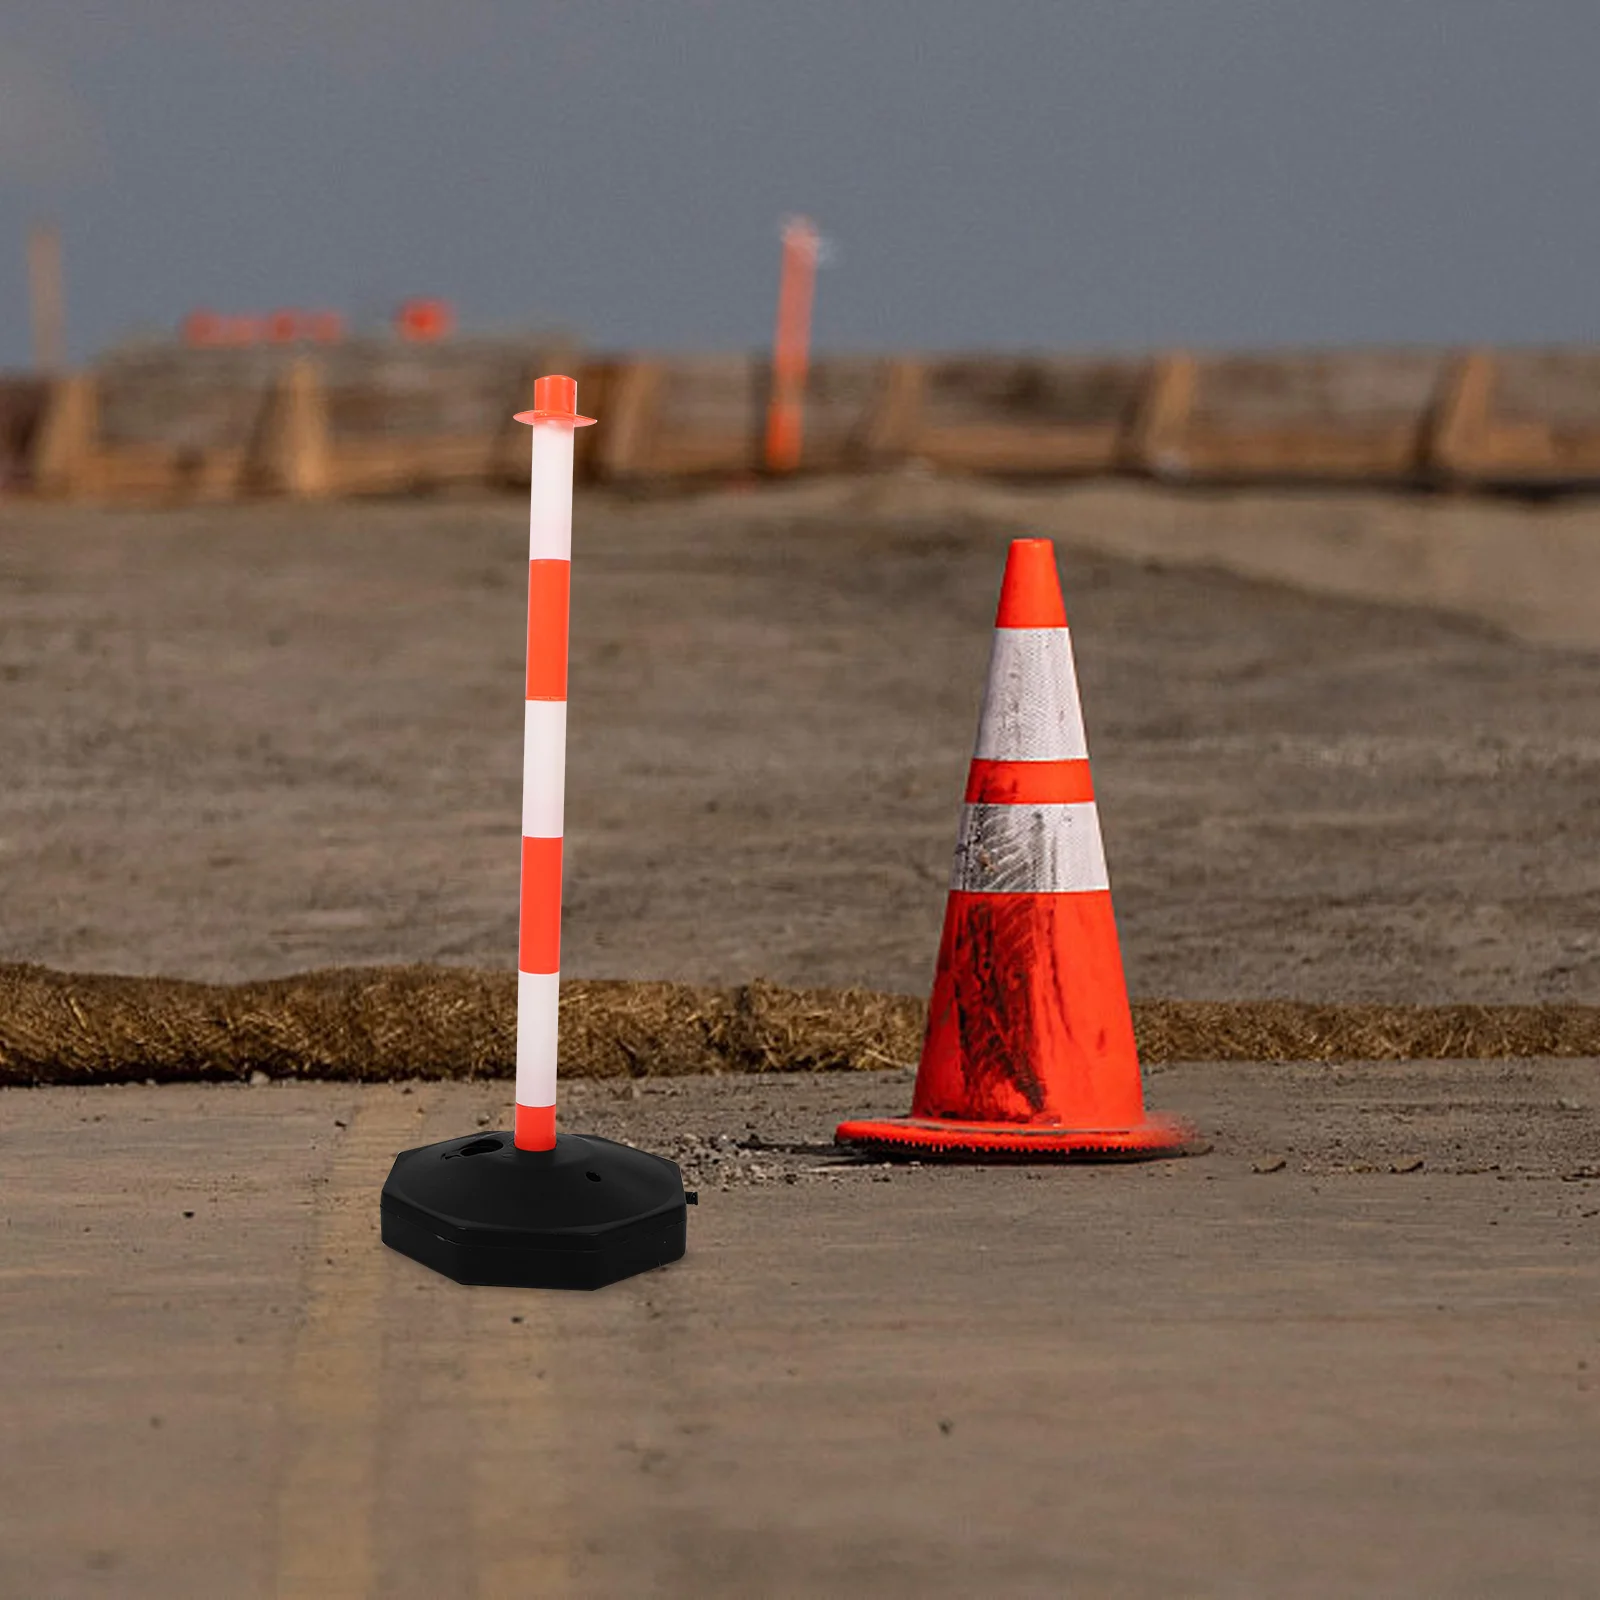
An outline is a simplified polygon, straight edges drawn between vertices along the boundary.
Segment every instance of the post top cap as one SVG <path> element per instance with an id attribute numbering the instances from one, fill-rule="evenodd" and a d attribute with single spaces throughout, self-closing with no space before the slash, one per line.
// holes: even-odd
<path id="1" fill-rule="evenodd" d="M 546 375 L 538 378 L 534 385 L 534 409 L 515 414 L 515 421 L 529 425 L 555 423 L 576 427 L 590 425 L 597 419 L 579 415 L 576 410 L 576 382 L 572 377 L 561 375 Z"/>

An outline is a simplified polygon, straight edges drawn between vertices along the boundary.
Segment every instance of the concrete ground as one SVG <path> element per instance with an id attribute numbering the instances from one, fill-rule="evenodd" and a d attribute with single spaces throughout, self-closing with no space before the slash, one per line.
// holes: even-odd
<path id="1" fill-rule="evenodd" d="M 683 1262 L 591 1295 L 460 1288 L 378 1244 L 378 1188 L 395 1151 L 504 1121 L 503 1086 L 299 1086 L 9 1091 L 0 1182 L 6 1313 L 0 1320 L 0 1593 L 21 1596 L 857 1595 L 1592 1596 L 1600 1572 L 1600 1062 L 1322 1068 L 1182 1066 L 1154 1075 L 1152 1100 L 1202 1120 L 1215 1148 L 1199 1158 L 1136 1167 L 955 1169 L 849 1166 L 826 1148 L 840 1115 L 906 1107 L 906 1074 L 572 1085 L 567 1123 L 678 1154 L 700 1191 Z"/>

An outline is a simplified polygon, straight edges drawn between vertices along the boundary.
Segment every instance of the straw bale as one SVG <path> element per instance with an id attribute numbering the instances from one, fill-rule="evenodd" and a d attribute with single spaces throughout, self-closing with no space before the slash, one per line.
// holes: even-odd
<path id="1" fill-rule="evenodd" d="M 0 1085 L 237 1080 L 261 1071 L 271 1077 L 353 1081 L 509 1078 L 514 1064 L 515 979 L 512 973 L 420 966 L 332 969 L 237 985 L 57 972 L 37 965 L 0 965 Z M 918 998 L 860 990 L 797 990 L 762 981 L 730 988 L 615 979 L 563 983 L 560 1072 L 569 1077 L 647 1077 L 697 1073 L 868 1070 L 916 1063 L 925 1008 Z M 1455 1059 L 1600 1055 L 1600 1007 L 1541 1005 L 1404 1006 L 1157 1000 L 1133 1006 L 1141 1052 L 1147 1064 L 1186 1060 L 1291 1061 Z"/>

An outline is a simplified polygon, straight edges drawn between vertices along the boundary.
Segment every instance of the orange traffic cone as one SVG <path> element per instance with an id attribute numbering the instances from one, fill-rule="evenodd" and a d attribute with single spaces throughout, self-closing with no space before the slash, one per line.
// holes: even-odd
<path id="1" fill-rule="evenodd" d="M 909 1118 L 843 1122 L 835 1139 L 888 1155 L 1055 1159 L 1134 1159 L 1180 1154 L 1194 1139 L 1193 1129 L 1174 1119 L 1147 1114 L 1091 780 L 1070 642 L 1051 540 L 1022 538 L 1010 546 L 976 748 L 969 776 L 922 1056 Z"/>

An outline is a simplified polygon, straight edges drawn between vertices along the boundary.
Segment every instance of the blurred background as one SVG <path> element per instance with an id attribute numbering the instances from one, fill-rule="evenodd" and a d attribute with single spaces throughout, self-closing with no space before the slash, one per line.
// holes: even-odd
<path id="1" fill-rule="evenodd" d="M 7 0 L 0 17 L 0 366 L 30 363 L 23 256 L 30 223 L 56 222 L 65 248 L 68 359 L 82 363 L 130 337 L 169 334 L 195 306 L 239 313 L 302 305 L 337 309 L 355 330 L 384 327 L 405 296 L 447 297 L 470 333 L 563 329 L 604 348 L 746 349 L 768 337 L 776 221 L 791 210 L 814 214 L 838 246 L 816 330 L 825 348 L 1101 348 L 1188 344 L 1563 342 L 1593 338 L 1600 231 L 1600 104 L 1591 92 L 1600 10 L 1560 0 L 1460 5 L 1449 0 L 1325 0 L 1321 3 L 859 0 L 590 0 L 281 0 L 130 0 L 86 6 Z"/>
<path id="2" fill-rule="evenodd" d="M 578 377 L 584 542 L 574 588 L 572 871 L 565 935 L 573 974 L 924 986 L 1004 539 L 1024 531 L 1058 538 L 1085 669 L 1131 976 L 1145 994 L 1580 1000 L 1600 981 L 1584 855 L 1593 827 L 1595 661 L 1600 644 L 1600 204 L 1599 10 L 1570 4 L 771 0 L 530 1 L 128 0 L 92 9 L 0 4 L 0 762 L 19 777 L 0 807 L 1 948 L 20 960 L 241 977 L 356 959 L 501 963 L 514 942 L 503 832 L 515 806 L 526 432 L 511 421 L 543 371 Z M 887 797 L 843 824 L 840 793 Z"/>
<path id="3" fill-rule="evenodd" d="M 1492 481 L 1548 487 L 1600 475 L 1600 365 L 1556 352 L 1593 339 L 1599 113 L 1587 76 L 1600 45 L 1600 11 L 1562 3 L 1113 4 L 682 0 L 573 6 L 505 0 L 296 0 L 274 7 L 159 0 L 83 9 L 14 0 L 0 14 L 0 352 L 0 483 L 12 490 L 118 499 L 380 492 L 516 479 L 517 451 L 498 436 L 538 364 L 584 365 L 585 393 L 614 423 L 579 465 L 590 479 L 869 468 L 907 461 L 998 473 Z M 773 347 L 781 224 L 804 213 L 820 223 L 821 284 L 791 284 L 790 351 Z M 926 352 L 988 358 L 945 367 L 892 362 Z M 372 453 L 387 438 L 405 441 L 404 463 Z M 1499 361 L 1485 346 L 1544 347 Z M 677 370 L 633 370 L 664 351 Z M 1201 366 L 1160 356 L 1210 350 Z"/>

